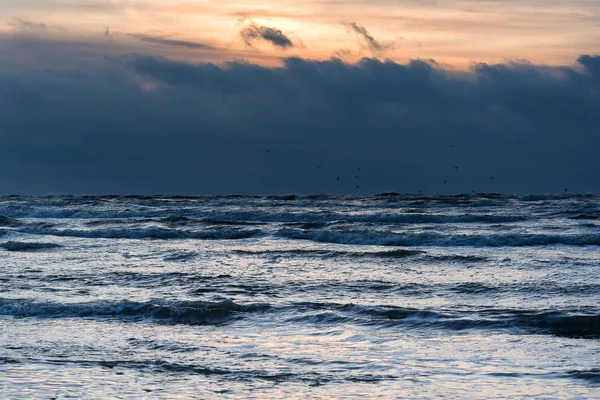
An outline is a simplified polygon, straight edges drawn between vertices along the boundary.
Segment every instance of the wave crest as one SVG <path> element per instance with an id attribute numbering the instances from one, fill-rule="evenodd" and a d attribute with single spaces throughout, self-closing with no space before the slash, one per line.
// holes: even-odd
<path id="1" fill-rule="evenodd" d="M 561 244 L 575 246 L 600 245 L 600 234 L 573 235 L 523 234 L 463 235 L 448 235 L 431 232 L 413 234 L 375 231 L 344 231 L 322 230 L 307 231 L 296 229 L 281 229 L 275 235 L 290 239 L 307 240 L 316 242 L 357 245 L 370 245 L 410 247 L 419 246 L 462 247 L 466 246 L 473 247 L 517 247 L 555 245 Z"/>
<path id="2" fill-rule="evenodd" d="M 0 244 L 0 248 L 3 248 L 8 251 L 15 252 L 37 251 L 61 248 L 62 246 L 57 244 L 51 243 L 25 242 L 9 241 L 4 243 Z"/>
<path id="3" fill-rule="evenodd" d="M 35 317 L 42 318 L 75 317 L 82 318 L 93 317 L 127 319 L 148 319 L 176 323 L 214 324 L 227 322 L 243 313 L 261 312 L 266 310 L 270 307 L 265 304 L 258 304 L 240 305 L 228 299 L 213 302 L 203 301 L 154 301 L 142 303 L 129 301 L 74 303 L 42 303 L 28 300 L 10 299 L 0 299 L 0 315 L 8 315 L 18 317 Z"/>

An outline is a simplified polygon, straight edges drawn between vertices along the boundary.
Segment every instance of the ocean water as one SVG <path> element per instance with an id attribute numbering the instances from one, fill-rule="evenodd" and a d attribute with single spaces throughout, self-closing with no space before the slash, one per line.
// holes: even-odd
<path id="1" fill-rule="evenodd" d="M 83 197 L 0 197 L 0 398 L 234 398 L 468 398 L 600 398 L 600 197 L 587 195 L 543 196 L 437 196 L 385 194 L 377 196 L 191 197 L 119 196 Z"/>

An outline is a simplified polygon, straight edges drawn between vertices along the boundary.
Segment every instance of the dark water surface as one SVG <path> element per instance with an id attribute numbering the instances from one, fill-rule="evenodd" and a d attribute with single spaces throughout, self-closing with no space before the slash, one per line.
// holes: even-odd
<path id="1" fill-rule="evenodd" d="M 600 196 L 562 196 L 398 196 L 363 197 L 317 196 L 300 197 L 65 197 L 0 197 L 0 398 L 216 398 L 436 398 L 600 398 Z"/>

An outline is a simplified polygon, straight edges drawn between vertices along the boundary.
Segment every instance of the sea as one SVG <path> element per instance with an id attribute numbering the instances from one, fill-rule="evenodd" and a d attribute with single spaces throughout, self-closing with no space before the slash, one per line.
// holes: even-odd
<path id="1" fill-rule="evenodd" d="M 371 196 L 88 196 L 0 197 L 0 399 L 155 399 L 334 399 L 339 398 L 380 399 L 600 399 L 600 197 L 596 195 L 505 195 L 497 194 L 439 195 L 384 193 Z"/>

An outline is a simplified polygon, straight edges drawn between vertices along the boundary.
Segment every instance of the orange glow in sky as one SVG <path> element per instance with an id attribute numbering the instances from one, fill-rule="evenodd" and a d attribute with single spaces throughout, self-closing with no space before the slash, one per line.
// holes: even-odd
<path id="1" fill-rule="evenodd" d="M 492 62 L 526 59 L 536 63 L 554 64 L 569 63 L 581 53 L 597 53 L 600 49 L 600 2 L 593 0 L 510 0 L 504 1 L 482 0 L 395 1 L 389 0 L 267 0 L 259 1 L 237 0 L 226 1 L 186 0 L 4 0 L 0 15 L 0 37 L 14 34 L 43 36 L 55 40 L 79 40 L 110 41 L 141 52 L 148 51 L 172 57 L 197 61 L 221 61 L 243 59 L 264 64 L 272 64 L 282 57 L 293 56 L 315 59 L 338 57 L 350 61 L 366 57 L 388 58 L 402 62 L 412 58 L 433 59 L 459 68 L 476 61 Z M 281 46 L 259 35 L 280 34 L 292 44 Z M 255 37 L 245 41 L 240 33 L 248 26 L 256 27 Z"/>

